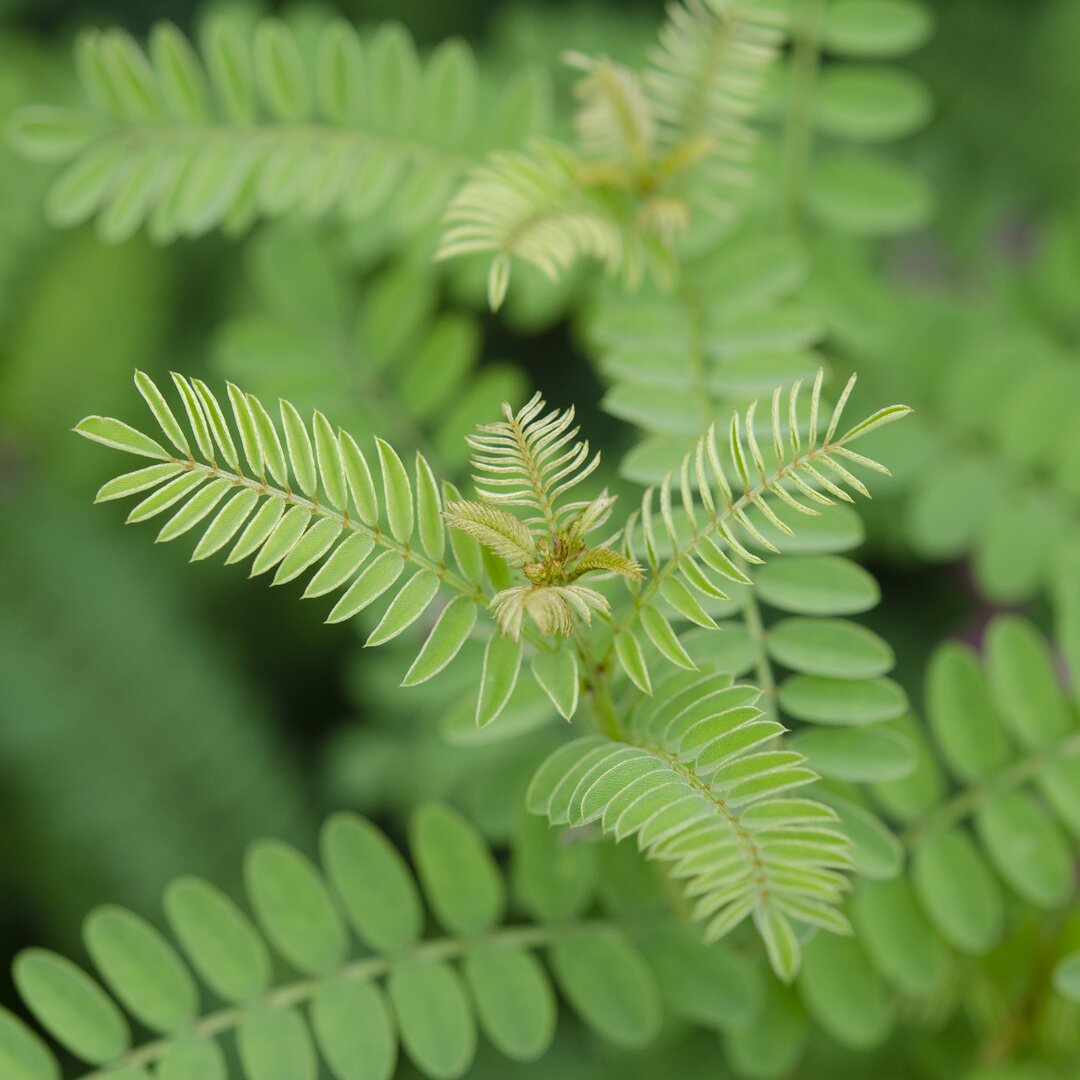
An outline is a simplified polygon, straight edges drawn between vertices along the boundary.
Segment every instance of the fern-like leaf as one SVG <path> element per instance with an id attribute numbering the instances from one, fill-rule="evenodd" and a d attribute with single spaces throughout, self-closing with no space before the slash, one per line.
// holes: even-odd
<path id="1" fill-rule="evenodd" d="M 500 308 L 508 288 L 512 255 L 517 255 L 536 266 L 553 281 L 583 255 L 595 258 L 614 274 L 624 262 L 624 236 L 617 220 L 603 204 L 585 192 L 578 175 L 580 161 L 570 149 L 548 140 L 533 144 L 529 153 L 504 152 L 493 155 L 486 164 L 476 169 L 451 202 L 443 220 L 447 226 L 435 257 L 442 260 L 473 253 L 494 253 L 488 279 L 488 300 L 493 309 Z"/>
<path id="2" fill-rule="evenodd" d="M 659 138 L 669 149 L 701 136 L 709 140 L 711 153 L 736 166 L 744 164 L 755 137 L 745 121 L 756 110 L 767 72 L 782 42 L 785 17 L 775 6 L 756 0 L 685 0 L 668 5 L 668 18 L 660 32 L 660 45 L 650 54 L 651 66 L 643 76 L 659 122 Z"/>
<path id="3" fill-rule="evenodd" d="M 847 837 L 833 825 L 837 816 L 826 806 L 791 794 L 818 778 L 800 755 L 771 745 L 784 729 L 758 709 L 759 689 L 733 684 L 730 676 L 682 673 L 667 679 L 662 694 L 632 717 L 623 742 L 588 735 L 557 749 L 537 771 L 526 799 L 531 812 L 546 815 L 553 824 L 583 825 L 594 821 L 618 840 L 633 836 L 649 856 L 672 864 L 672 875 L 685 880 L 686 895 L 694 900 L 694 918 L 707 920 L 706 938 L 720 938 L 750 916 L 763 937 L 776 973 L 789 982 L 798 970 L 800 949 L 792 920 L 840 933 L 850 932 L 837 906 L 848 886 L 841 871 L 851 868 Z"/>
<path id="4" fill-rule="evenodd" d="M 491 98 L 496 104 L 481 124 L 479 82 L 473 53 L 460 42 L 447 42 L 421 63 L 410 35 L 399 24 L 385 24 L 364 45 L 350 23 L 327 19 L 310 50 L 306 35 L 279 18 L 260 19 L 251 34 L 226 15 L 207 21 L 199 51 L 172 24 L 157 24 L 145 49 L 123 30 L 85 31 L 75 45 L 79 72 L 90 106 L 76 111 L 36 106 L 17 113 L 9 127 L 16 146 L 30 158 L 71 163 L 50 191 L 45 210 L 55 226 L 72 226 L 97 215 L 100 235 L 111 243 L 123 240 L 144 225 L 159 242 L 200 235 L 219 226 L 230 232 L 240 232 L 257 219 L 297 212 L 312 219 L 334 212 L 351 221 L 390 211 L 394 225 L 409 234 L 437 218 L 466 170 L 492 147 L 520 145 L 545 127 L 545 90 L 528 71 Z"/>
<path id="5" fill-rule="evenodd" d="M 778 52 L 783 19 L 757 0 L 691 0 L 685 5 L 674 3 L 651 69 L 643 76 L 609 60 L 569 52 L 564 59 L 585 74 L 576 86 L 578 151 L 550 142 L 535 145 L 525 153 L 498 155 L 473 173 L 450 206 L 439 258 L 490 251 L 489 298 L 493 308 L 500 306 L 508 286 L 512 255 L 525 259 L 553 278 L 583 255 L 597 258 L 609 273 L 621 272 L 631 287 L 639 285 L 648 267 L 663 284 L 675 279 L 674 244 L 689 223 L 691 201 L 718 215 L 731 212 L 722 190 L 746 181 L 753 136 L 746 124 L 763 92 L 765 71 Z"/>
<path id="6" fill-rule="evenodd" d="M 455 501 L 447 504 L 446 515 L 447 524 L 469 534 L 511 566 L 520 567 L 537 558 L 535 543 L 529 529 L 523 522 L 508 511 L 494 505 L 472 501 Z"/>
<path id="7" fill-rule="evenodd" d="M 665 657 L 686 667 L 684 652 L 672 645 L 673 632 L 658 608 L 661 601 L 677 616 L 711 630 L 717 626 L 697 597 L 727 600 L 726 583 L 749 584 L 743 565 L 765 561 L 751 548 L 777 553 L 778 546 L 762 531 L 765 524 L 782 536 L 794 536 L 794 529 L 777 512 L 777 505 L 805 516 L 819 516 L 819 507 L 853 499 L 845 487 L 868 497 L 866 486 L 848 469 L 845 462 L 887 474 L 886 466 L 849 448 L 851 442 L 910 413 L 908 406 L 896 405 L 882 409 L 839 435 L 839 425 L 856 377 L 851 377 L 833 410 L 823 433 L 819 431 L 823 374 L 820 370 L 811 392 L 807 434 L 803 436 L 799 414 L 800 381 L 793 386 L 782 409 L 783 388 L 777 388 L 772 397 L 770 439 L 763 450 L 755 428 L 756 400 L 743 417 L 733 414 L 725 455 L 721 453 L 714 426 L 699 440 L 693 453 L 684 458 L 678 478 L 669 472 L 657 490 L 649 488 L 624 531 L 627 557 L 635 558 L 635 543 L 642 542 L 650 579 L 639 589 L 633 612 L 616 639 L 620 661 L 634 682 L 645 689 L 650 684 L 642 652 L 633 632 L 638 620 Z M 681 505 L 677 513 L 672 496 L 677 493 Z M 760 514 L 764 524 L 757 524 L 750 513 Z M 642 612 L 652 609 L 653 614 L 643 619 Z M 663 530 L 658 536 L 657 513 Z"/>
<path id="8" fill-rule="evenodd" d="M 400 634 L 431 606 L 443 585 L 479 599 L 476 583 L 449 569 L 443 558 L 445 538 L 440 499 L 427 462 L 417 453 L 415 485 L 396 451 L 381 439 L 374 440 L 378 465 L 375 475 L 357 442 L 316 411 L 309 427 L 289 402 L 280 402 L 280 421 L 275 421 L 259 399 L 229 384 L 229 416 L 206 384 L 174 374 L 187 426 L 182 425 L 156 384 L 140 371 L 135 381 L 170 448 L 121 421 L 93 415 L 80 422 L 75 431 L 91 439 L 159 462 L 108 481 L 98 493 L 98 502 L 140 494 L 127 520 L 135 523 L 171 512 L 157 538 L 163 542 L 197 530 L 201 533 L 192 557 L 201 560 L 230 545 L 227 563 L 252 559 L 251 576 L 275 571 L 272 584 L 282 584 L 314 570 L 304 597 L 345 590 L 327 618 L 331 623 L 350 619 L 389 592 L 391 601 L 366 643 L 376 646 Z"/>
<path id="9" fill-rule="evenodd" d="M 581 428 L 573 426 L 575 409 L 545 411 L 546 403 L 538 392 L 515 414 L 507 403 L 503 405 L 504 421 L 478 426 L 478 434 L 468 436 L 466 440 L 473 451 L 472 464 L 480 475 L 474 477 L 481 497 L 494 503 L 531 508 L 538 513 L 527 524 L 545 527 L 555 535 L 567 516 L 584 508 L 582 503 L 560 504 L 566 494 L 590 475 L 600 463 L 599 452 L 590 458 L 588 442 L 575 439 Z"/>
<path id="10" fill-rule="evenodd" d="M 575 84 L 575 95 L 579 102 L 579 109 L 575 117 L 575 127 L 583 150 L 589 158 L 618 163 L 629 170 L 631 176 L 641 173 L 653 157 L 657 134 L 652 108 L 637 74 L 605 58 L 598 59 L 579 53 L 568 53 L 563 56 L 566 63 L 584 73 L 584 77 Z"/>
<path id="11" fill-rule="evenodd" d="M 14 981 L 25 1004 L 43 1030 L 90 1069 L 81 1080 L 147 1075 L 226 1078 L 231 1073 L 220 1040 L 235 1039 L 244 1076 L 315 1077 L 324 1063 L 335 1077 L 391 1078 L 401 1045 L 422 1076 L 454 1080 L 472 1066 L 480 1029 L 506 1058 L 528 1062 L 545 1053 L 555 1035 L 557 1004 L 551 976 L 535 954 L 547 952 L 556 984 L 587 1025 L 616 1045 L 643 1045 L 656 1036 L 661 1022 L 660 996 L 650 967 L 631 939 L 610 920 L 576 918 L 592 900 L 592 885 L 580 882 L 551 902 L 545 876 L 557 872 L 557 850 L 550 844 L 518 842 L 518 852 L 529 868 L 519 897 L 536 920 L 506 926 L 507 889 L 497 863 L 479 832 L 454 809 L 428 802 L 413 812 L 409 829 L 410 864 L 376 826 L 355 814 L 335 814 L 321 830 L 321 868 L 283 841 L 265 840 L 252 845 L 245 863 L 245 884 L 254 919 L 213 884 L 195 877 L 179 878 L 166 889 L 164 905 L 172 941 L 135 912 L 111 905 L 93 910 L 84 923 L 84 936 L 98 978 L 49 949 L 27 948 L 14 961 Z M 28 1080 L 61 1075 L 57 1058 L 40 1034 L 4 1008 L 0 1010 L 0 1058 Z M 202 1015 L 199 998 L 203 984 L 225 1007 Z M 273 956 L 302 977 L 275 985 Z M 155 1036 L 134 1046 L 127 1014 Z M 622 1004 L 618 1015 L 610 1015 L 605 1003 L 616 995 Z M 423 936 L 434 920 L 442 929 L 441 936 Z M 365 946 L 357 954 L 349 943 L 353 933 Z"/>

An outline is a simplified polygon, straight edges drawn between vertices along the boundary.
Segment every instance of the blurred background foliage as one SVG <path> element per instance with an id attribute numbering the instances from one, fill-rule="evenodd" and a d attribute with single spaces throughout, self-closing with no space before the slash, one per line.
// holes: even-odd
<path id="1" fill-rule="evenodd" d="M 322 626 L 320 610 L 208 563 L 187 567 L 181 545 L 156 548 L 89 501 L 112 465 L 67 431 L 85 413 L 132 414 L 131 369 L 184 372 L 324 409 L 346 427 L 422 448 L 440 470 L 461 475 L 464 430 L 535 385 L 557 404 L 577 403 L 591 438 L 616 462 L 634 434 L 600 405 L 607 379 L 587 359 L 585 329 L 567 316 L 567 301 L 589 270 L 577 269 L 558 287 L 512 293 L 505 319 L 489 316 L 473 287 L 418 266 L 416 250 L 398 251 L 376 228 L 295 230 L 289 223 L 260 225 L 239 245 L 216 235 L 161 250 L 140 235 L 118 246 L 101 245 L 90 226 L 60 233 L 45 226 L 40 204 L 54 173 L 0 146 L 0 821 L 0 952 L 37 940 L 80 953 L 73 936 L 82 912 L 105 899 L 150 912 L 164 884 L 179 872 L 197 872 L 234 889 L 245 843 L 270 833 L 310 850 L 321 814 L 344 805 L 374 816 L 393 833 L 415 800 L 440 796 L 458 804 L 496 842 L 511 834 L 530 769 L 554 737 L 542 724 L 523 739 L 477 745 L 454 719 L 453 678 L 405 694 L 396 688 L 406 657 L 362 654 L 353 628 Z M 935 102 L 932 123 L 902 147 L 937 193 L 934 223 L 870 255 L 848 242 L 815 244 L 810 292 L 826 318 L 832 353 L 864 374 L 876 398 L 906 400 L 919 411 L 877 454 L 896 467 L 897 479 L 866 512 L 868 541 L 860 556 L 882 581 L 883 601 L 869 621 L 897 649 L 897 677 L 917 705 L 928 652 L 950 634 L 974 640 L 996 609 L 1019 607 L 1046 627 L 1059 547 L 1080 536 L 1080 139 L 1080 5 L 1074 0 L 938 0 L 934 39 L 906 63 L 927 82 Z M 555 76 L 557 130 L 567 130 L 570 76 L 556 59 L 565 46 L 637 63 L 654 37 L 662 5 L 622 2 L 336 0 L 331 9 L 365 26 L 390 17 L 405 23 L 422 47 L 461 34 L 495 74 L 539 63 Z M 0 0 L 0 116 L 27 102 L 73 100 L 71 37 L 83 25 L 122 25 L 140 37 L 162 17 L 190 31 L 209 6 L 189 0 Z M 436 404 L 409 368 L 427 350 L 453 356 L 457 379 Z M 607 1061 L 612 1076 L 676 1074 L 670 1044 L 657 1057 Z M 607 1075 L 580 1062 L 573 1030 L 550 1056 L 552 1076 Z M 846 1074 L 827 1039 L 812 1052 L 824 1075 Z M 517 1076 L 517 1066 L 480 1059 L 475 1075 Z M 859 1065 L 870 1076 L 889 1059 L 889 1046 Z M 688 1041 L 680 1051 L 691 1062 L 712 1052 Z M 528 728 L 529 701 L 515 703 Z"/>

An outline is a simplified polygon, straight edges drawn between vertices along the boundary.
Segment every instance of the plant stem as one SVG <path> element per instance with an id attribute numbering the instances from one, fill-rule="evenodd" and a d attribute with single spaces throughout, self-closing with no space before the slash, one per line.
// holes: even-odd
<path id="1" fill-rule="evenodd" d="M 984 803 L 993 796 L 1034 778 L 1045 768 L 1057 760 L 1080 757 L 1080 732 L 1074 731 L 1058 742 L 1042 747 L 998 773 L 973 786 L 962 791 L 942 804 L 925 818 L 913 824 L 901 834 L 900 841 L 909 849 L 915 847 L 929 836 L 959 823 L 972 814 Z"/>
<path id="2" fill-rule="evenodd" d="M 820 61 L 820 32 L 824 11 L 824 0 L 803 0 L 796 7 L 793 47 L 791 57 L 791 74 L 781 188 L 782 209 L 793 227 L 801 226 L 806 183 L 813 148 L 813 114 L 814 92 Z"/>
<path id="3" fill-rule="evenodd" d="M 610 685 L 605 673 L 598 672 L 599 677 L 591 683 L 591 697 L 593 705 L 601 730 L 613 740 L 620 740 L 622 736 L 618 719 L 611 694 Z"/>
<path id="4" fill-rule="evenodd" d="M 755 671 L 758 688 L 763 692 L 766 715 L 771 719 L 778 720 L 779 716 L 776 681 L 766 647 L 766 633 L 754 586 L 746 586 L 742 609 L 743 620 L 753 645 L 755 656 Z"/>

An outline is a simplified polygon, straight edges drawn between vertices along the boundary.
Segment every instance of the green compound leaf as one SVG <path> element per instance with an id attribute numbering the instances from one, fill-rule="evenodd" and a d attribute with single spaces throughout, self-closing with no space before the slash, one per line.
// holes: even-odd
<path id="1" fill-rule="evenodd" d="M 184 1028 L 199 1012 L 199 998 L 193 979 L 171 945 L 144 919 L 120 907 L 108 906 L 96 909 L 88 916 L 84 926 L 84 937 L 89 953 L 108 986 L 129 1011 L 151 1029 L 161 1032 L 171 1032 Z"/>
<path id="2" fill-rule="evenodd" d="M 534 1061 L 547 1050 L 554 1036 L 557 1010 L 553 991 L 542 966 L 531 954 L 513 946 L 497 943 L 482 943 L 466 956 L 464 972 L 476 1005 L 480 1024 L 485 1034 L 500 1051 L 514 1060 Z"/>
<path id="3" fill-rule="evenodd" d="M 328 819 L 321 832 L 321 855 L 328 876 L 354 929 L 363 941 L 378 951 L 391 953 L 404 950 L 419 938 L 423 925 L 423 912 L 417 888 L 406 862 L 382 832 L 365 819 L 353 814 L 339 813 Z"/>
<path id="4" fill-rule="evenodd" d="M 552 966 L 561 990 L 584 1022 L 601 1036 L 621 1047 L 637 1048 L 647 1045 L 658 1034 L 661 1018 L 660 998 L 655 980 L 645 961 L 621 933 L 614 930 L 586 930 L 578 931 L 559 940 L 550 948 Z"/>
<path id="5" fill-rule="evenodd" d="M 172 929 L 201 978 L 220 996 L 228 1001 L 238 1002 L 258 997 L 269 984 L 271 972 L 270 960 L 265 944 L 249 920 L 230 899 L 213 885 L 194 877 L 183 877 L 171 883 L 165 893 L 165 911 Z"/>
<path id="6" fill-rule="evenodd" d="M 440 923 L 453 934 L 474 935 L 489 929 L 500 920 L 505 904 L 503 881 L 488 848 L 475 828 L 457 812 L 442 804 L 428 803 L 416 810 L 410 821 L 410 846 L 425 892 Z"/>
<path id="7" fill-rule="evenodd" d="M 68 959 L 42 949 L 31 949 L 18 954 L 13 967 L 13 976 L 20 995 L 39 1023 L 75 1056 L 91 1064 L 104 1064 L 122 1055 L 130 1046 L 130 1030 L 121 1012 L 95 981 Z"/>
<path id="8" fill-rule="evenodd" d="M 464 985 L 452 967 L 444 962 L 411 960 L 395 966 L 388 979 L 388 990 L 396 1015 L 402 1043 L 411 1060 L 428 1076 L 438 1080 L 451 1080 L 464 1074 L 474 1058 L 477 1038 L 475 1025 Z"/>
<path id="9" fill-rule="evenodd" d="M 326 974 L 335 970 L 344 961 L 347 951 L 346 932 L 336 908 L 318 872 L 306 858 L 288 845 L 278 841 L 261 841 L 250 849 L 245 866 L 245 882 L 258 921 L 277 950 L 299 971 L 314 974 Z"/>

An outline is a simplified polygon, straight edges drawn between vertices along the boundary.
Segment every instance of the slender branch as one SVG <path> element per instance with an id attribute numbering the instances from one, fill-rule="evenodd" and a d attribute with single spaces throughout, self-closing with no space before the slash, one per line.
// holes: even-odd
<path id="1" fill-rule="evenodd" d="M 575 635 L 575 643 L 580 661 L 585 672 L 585 686 L 591 702 L 598 729 L 612 740 L 621 741 L 622 737 L 621 727 L 611 694 L 610 677 L 610 667 L 595 660 L 588 638 L 578 631 Z"/>
<path id="2" fill-rule="evenodd" d="M 746 587 L 741 609 L 743 621 L 751 640 L 755 656 L 755 671 L 758 688 L 763 692 L 765 711 L 770 719 L 779 720 L 776 681 L 766 647 L 766 633 L 754 587 Z"/>
<path id="3" fill-rule="evenodd" d="M 820 33 L 825 7 L 824 0 L 803 0 L 802 5 L 796 5 L 797 12 L 791 61 L 791 79 L 786 131 L 782 186 L 783 209 L 794 225 L 801 224 L 806 181 L 811 158 L 813 142 L 813 112 L 814 92 L 820 61 Z"/>
<path id="4" fill-rule="evenodd" d="M 475 159 L 434 146 L 388 134 L 352 128 L 315 124 L 293 124 L 281 123 L 244 125 L 224 123 L 195 125 L 133 123 L 117 126 L 103 135 L 103 139 L 120 138 L 136 147 L 152 144 L 180 147 L 196 146 L 219 140 L 246 142 L 257 148 L 291 139 L 304 140 L 315 146 L 355 145 L 358 149 L 367 146 L 389 149 L 404 157 L 419 159 L 464 171 L 476 165 Z"/>
<path id="5" fill-rule="evenodd" d="M 1035 778 L 1044 768 L 1061 759 L 1080 757 L 1080 732 L 1074 731 L 1061 740 L 1040 748 L 996 774 L 971 787 L 960 792 L 939 806 L 926 817 L 910 826 L 900 836 L 901 842 L 910 850 L 933 834 L 960 823 L 976 811 L 993 796 Z"/>

